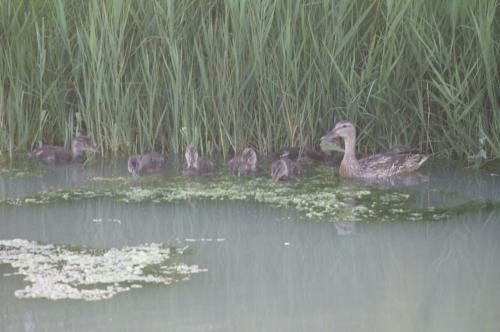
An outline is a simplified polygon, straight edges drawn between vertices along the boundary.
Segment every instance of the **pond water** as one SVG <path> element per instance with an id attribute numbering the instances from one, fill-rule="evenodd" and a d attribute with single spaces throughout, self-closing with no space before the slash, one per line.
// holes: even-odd
<path id="1" fill-rule="evenodd" d="M 7 331 L 398 331 L 497 331 L 500 321 L 500 176 L 490 171 L 473 171 L 453 164 L 429 163 L 419 175 L 387 183 L 368 184 L 356 181 L 340 180 L 333 169 L 319 167 L 306 169 L 305 178 L 293 183 L 274 184 L 264 176 L 246 179 L 221 174 L 200 178 L 181 178 L 175 165 L 159 175 L 133 179 L 128 176 L 124 161 L 99 165 L 58 167 L 52 168 L 30 163 L 3 163 L 0 175 L 0 330 Z"/>

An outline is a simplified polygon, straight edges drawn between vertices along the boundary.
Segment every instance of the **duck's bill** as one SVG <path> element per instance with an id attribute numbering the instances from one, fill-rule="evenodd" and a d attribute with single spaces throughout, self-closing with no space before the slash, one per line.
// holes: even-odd
<path id="1" fill-rule="evenodd" d="M 333 151 L 340 152 L 344 153 L 344 149 L 341 145 L 340 139 L 335 138 L 330 140 L 322 139 L 320 143 L 320 147 L 322 151 L 327 152 Z"/>

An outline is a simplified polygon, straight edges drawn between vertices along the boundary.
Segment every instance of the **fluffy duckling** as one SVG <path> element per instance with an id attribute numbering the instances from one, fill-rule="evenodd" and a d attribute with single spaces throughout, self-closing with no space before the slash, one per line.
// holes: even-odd
<path id="1" fill-rule="evenodd" d="M 163 166 L 165 162 L 164 156 L 157 152 L 151 152 L 144 154 L 131 156 L 128 160 L 128 171 L 134 176 L 154 173 L 160 171 Z"/>
<path id="2" fill-rule="evenodd" d="M 344 139 L 345 151 L 344 156 L 341 162 L 339 172 L 342 177 L 361 178 L 380 178 L 393 176 L 412 172 L 416 170 L 430 157 L 412 150 L 406 146 L 402 145 L 397 145 L 387 152 L 371 156 L 358 160 L 355 155 L 356 145 L 356 129 L 349 121 L 341 121 L 327 134 L 321 138 L 321 142 L 333 142 L 340 138 Z"/>
<path id="3" fill-rule="evenodd" d="M 288 153 L 289 157 L 292 161 L 308 161 L 318 163 L 323 163 L 329 166 L 335 167 L 339 166 L 343 157 L 343 153 L 337 153 L 330 151 L 322 149 L 318 152 L 308 148 L 303 149 L 302 151 L 296 147 L 289 148 L 284 148 L 267 156 L 267 159 L 273 161 L 280 159 L 284 153 Z M 357 154 L 358 157 L 363 157 L 364 155 Z M 339 146 L 338 151 L 342 150 Z"/>
<path id="4" fill-rule="evenodd" d="M 252 148 L 245 148 L 241 155 L 233 157 L 234 158 L 230 159 L 227 165 L 229 171 L 235 174 L 242 175 L 247 175 L 255 173 L 257 170 L 257 156 L 256 151 Z"/>
<path id="5" fill-rule="evenodd" d="M 186 149 L 185 156 L 186 161 L 186 165 L 183 171 L 183 176 L 193 176 L 214 171 L 215 169 L 214 163 L 205 157 L 199 157 L 198 152 L 195 146 L 191 144 L 189 144 Z"/>
<path id="6" fill-rule="evenodd" d="M 267 159 L 273 161 L 277 160 L 281 158 L 283 154 L 287 154 L 288 158 L 293 161 L 302 160 L 307 160 L 321 162 L 325 161 L 328 156 L 323 151 L 319 152 L 314 151 L 308 148 L 306 148 L 301 151 L 301 149 L 297 147 L 287 147 L 270 154 L 267 157 Z"/>
<path id="7" fill-rule="evenodd" d="M 84 151 L 89 151 L 100 155 L 100 152 L 96 145 L 92 144 L 89 138 L 85 136 L 78 136 L 73 139 L 71 151 L 61 146 L 44 145 L 39 148 L 32 151 L 29 155 L 31 158 L 50 164 L 67 164 L 73 162 L 84 162 L 85 158 Z"/>
<path id="8" fill-rule="evenodd" d="M 294 179 L 299 175 L 300 171 L 299 167 L 297 163 L 288 158 L 288 154 L 285 152 L 282 156 L 282 158 L 277 160 L 273 161 L 271 165 L 271 175 L 273 182 L 277 182 L 281 180 L 290 180 Z"/>

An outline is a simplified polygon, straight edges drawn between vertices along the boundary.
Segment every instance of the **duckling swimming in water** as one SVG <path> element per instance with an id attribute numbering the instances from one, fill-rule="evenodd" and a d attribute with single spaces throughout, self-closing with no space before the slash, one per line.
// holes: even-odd
<path id="1" fill-rule="evenodd" d="M 227 165 L 229 171 L 235 174 L 242 175 L 248 175 L 257 172 L 257 156 L 256 151 L 252 148 L 245 148 L 241 155 L 233 157 L 234 158 L 230 159 Z"/>
<path id="2" fill-rule="evenodd" d="M 100 155 L 100 151 L 96 145 L 92 144 L 89 138 L 85 136 L 78 136 L 73 139 L 71 151 L 61 146 L 44 145 L 37 149 L 36 149 L 29 153 L 30 157 L 48 164 L 67 164 L 73 162 L 84 162 L 85 158 L 84 151 L 89 151 Z"/>
<path id="3" fill-rule="evenodd" d="M 165 162 L 164 156 L 157 152 L 152 152 L 144 154 L 131 156 L 128 160 L 128 171 L 134 176 L 154 173 L 160 171 Z"/>
<path id="4" fill-rule="evenodd" d="M 408 173 L 415 171 L 430 157 L 417 152 L 404 145 L 398 145 L 384 153 L 374 155 L 358 160 L 355 154 L 356 129 L 349 121 L 341 121 L 327 134 L 321 138 L 321 141 L 332 142 L 340 138 L 344 139 L 345 151 L 344 156 L 341 163 L 339 172 L 342 177 L 363 178 L 379 178 Z"/>
<path id="5" fill-rule="evenodd" d="M 294 179 L 299 175 L 300 171 L 298 164 L 289 158 L 289 153 L 285 151 L 282 155 L 280 159 L 273 161 L 271 165 L 271 175 L 273 182 L 277 182 L 281 180 L 290 180 Z"/>
<path id="6" fill-rule="evenodd" d="M 287 148 L 283 148 L 273 153 L 269 154 L 266 158 L 269 160 L 274 161 L 280 159 L 285 153 L 288 157 L 287 158 L 293 161 L 302 160 L 307 160 L 321 162 L 325 161 L 327 155 L 323 152 L 317 152 L 310 149 L 306 148 L 302 150 L 297 147 L 289 147 Z"/>
<path id="7" fill-rule="evenodd" d="M 185 156 L 186 161 L 186 165 L 184 169 L 182 174 L 185 176 L 193 176 L 214 171 L 215 169 L 214 163 L 205 157 L 199 157 L 198 152 L 195 146 L 191 144 L 189 144 L 186 149 Z"/>
<path id="8" fill-rule="evenodd" d="M 339 146 L 337 153 L 321 149 L 319 152 L 313 150 L 309 148 L 306 148 L 301 151 L 301 149 L 297 147 L 292 147 L 288 148 L 284 148 L 276 152 L 272 153 L 266 157 L 269 160 L 274 161 L 280 159 L 284 153 L 288 153 L 290 160 L 295 161 L 309 161 L 315 163 L 323 163 L 328 166 L 335 167 L 339 166 L 343 157 L 343 153 L 338 152 L 342 150 Z M 364 155 L 357 154 L 358 157 L 363 157 Z"/>

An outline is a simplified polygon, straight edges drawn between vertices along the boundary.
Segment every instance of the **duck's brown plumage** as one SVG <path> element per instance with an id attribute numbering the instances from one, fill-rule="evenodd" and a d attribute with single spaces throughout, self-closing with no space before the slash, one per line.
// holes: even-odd
<path id="1" fill-rule="evenodd" d="M 128 168 L 129 172 L 135 175 L 151 174 L 160 171 L 163 166 L 165 162 L 164 156 L 157 152 L 152 152 L 144 154 L 131 156 L 128 160 Z"/>
<path id="2" fill-rule="evenodd" d="M 322 152 L 317 152 L 308 148 L 301 149 L 297 147 L 290 147 L 286 148 L 283 148 L 279 150 L 268 155 L 266 159 L 273 161 L 278 160 L 281 158 L 285 157 L 293 161 L 302 160 L 308 160 L 321 162 L 325 161 L 328 155 Z"/>
<path id="3" fill-rule="evenodd" d="M 343 154 L 338 152 L 324 151 L 315 151 L 311 149 L 307 148 L 301 149 L 297 147 L 292 147 L 288 148 L 284 148 L 277 151 L 268 155 L 266 159 L 273 161 L 280 159 L 280 158 L 285 157 L 293 161 L 309 161 L 313 162 L 322 163 L 332 167 L 338 167 L 343 159 Z M 361 154 L 355 154 L 359 158 L 365 157 L 367 155 Z"/>
<path id="4" fill-rule="evenodd" d="M 186 160 L 186 164 L 182 174 L 185 176 L 194 176 L 214 171 L 215 167 L 214 163 L 206 157 L 199 157 L 198 152 L 195 146 L 191 144 L 189 144 L 186 149 L 185 156 Z"/>
<path id="5" fill-rule="evenodd" d="M 332 141 L 340 138 L 344 139 L 345 151 L 339 170 L 340 175 L 344 177 L 365 178 L 377 178 L 388 177 L 400 174 L 410 173 L 418 169 L 429 157 L 417 152 L 404 145 L 398 145 L 384 153 L 374 155 L 358 160 L 355 154 L 355 149 L 356 131 L 353 125 L 349 122 L 345 121 L 341 121 L 326 135 L 321 140 Z"/>
<path id="6" fill-rule="evenodd" d="M 247 175 L 255 173 L 257 170 L 257 155 L 254 149 L 250 148 L 245 148 L 241 154 L 234 157 L 228 161 L 227 166 L 229 171 L 235 174 L 240 175 Z"/>
<path id="7" fill-rule="evenodd" d="M 78 136 L 73 139 L 71 151 L 61 146 L 44 145 L 39 148 L 32 151 L 29 155 L 31 158 L 50 164 L 65 164 L 73 162 L 82 162 L 85 160 L 84 151 L 90 151 L 95 153 L 99 153 L 99 150 L 96 145 L 92 144 L 89 138 L 85 136 Z"/>
<path id="8" fill-rule="evenodd" d="M 296 178 L 300 173 L 300 169 L 297 163 L 288 158 L 282 158 L 272 162 L 271 167 L 271 175 L 273 182 L 277 182 L 281 180 L 291 180 Z"/>

